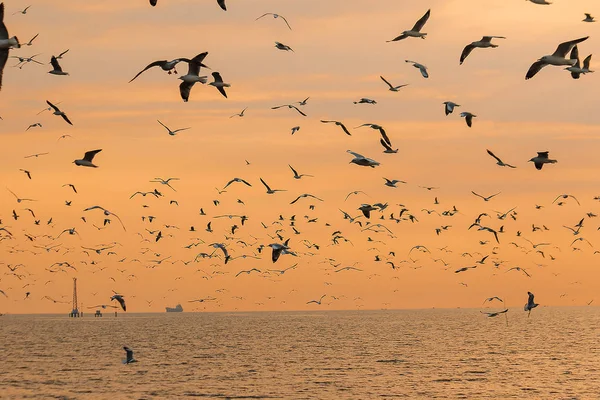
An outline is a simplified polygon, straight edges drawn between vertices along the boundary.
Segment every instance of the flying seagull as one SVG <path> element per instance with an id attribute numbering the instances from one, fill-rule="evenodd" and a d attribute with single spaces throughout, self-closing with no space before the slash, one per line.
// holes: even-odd
<path id="1" fill-rule="evenodd" d="M 575 65 L 565 68 L 566 70 L 570 71 L 573 79 L 579 79 L 581 74 L 586 74 L 592 72 L 589 68 L 592 56 L 591 54 L 586 57 L 583 62 L 583 67 L 581 67 L 579 57 L 578 51 L 578 47 L 574 46 L 571 52 L 570 59 L 575 59 Z"/>
<path id="2" fill-rule="evenodd" d="M 90 211 L 95 209 L 99 209 L 103 211 L 104 216 L 106 216 L 107 217 L 112 215 L 113 216 L 117 218 L 121 224 L 125 232 L 126 230 L 119 216 L 100 206 L 95 205 L 87 208 L 83 210 L 85 212 Z"/>
<path id="3" fill-rule="evenodd" d="M 414 67 L 419 69 L 421 73 L 424 78 L 429 78 L 429 74 L 428 73 L 427 68 L 425 65 L 418 63 L 414 61 L 409 60 L 405 60 L 406 63 L 412 63 Z"/>
<path id="4" fill-rule="evenodd" d="M 525 77 L 526 80 L 533 78 L 541 69 L 548 65 L 561 66 L 565 65 L 570 66 L 574 65 L 576 61 L 574 60 L 565 58 L 574 46 L 588 39 L 589 36 L 584 37 L 559 44 L 553 55 L 545 55 L 531 65 Z"/>
<path id="5" fill-rule="evenodd" d="M 166 129 L 167 129 L 169 135 L 174 136 L 178 133 L 177 132 L 183 131 L 185 130 L 192 129 L 189 127 L 185 128 L 181 128 L 174 130 L 172 130 L 165 125 L 159 120 L 156 121 L 161 125 Z"/>
<path id="6" fill-rule="evenodd" d="M 313 177 L 313 175 L 303 174 L 298 174 L 298 173 L 292 166 L 288 164 L 289 167 L 292 171 L 294 175 L 294 179 L 300 179 L 305 176 L 308 177 Z"/>
<path id="7" fill-rule="evenodd" d="M 361 166 L 368 166 L 374 168 L 380 165 L 380 163 L 376 161 L 366 157 L 358 153 L 356 153 L 350 150 L 346 151 L 354 156 L 354 158 L 349 162 Z"/>
<path id="8" fill-rule="evenodd" d="M 22 10 L 16 11 L 18 12 L 13 13 L 13 15 L 20 14 L 18 13 L 25 15 L 30 7 L 32 6 L 30 5 L 26 7 Z"/>
<path id="9" fill-rule="evenodd" d="M 489 317 L 495 317 L 501 314 L 507 313 L 508 311 L 508 309 L 503 309 L 505 310 L 494 312 L 487 312 L 479 311 L 483 314 L 486 314 L 488 318 Z"/>
<path id="10" fill-rule="evenodd" d="M 530 159 L 529 162 L 534 162 L 535 168 L 539 170 L 541 170 L 544 164 L 548 163 L 552 164 L 557 163 L 557 160 L 549 159 L 549 153 L 550 152 L 547 151 L 543 152 L 537 152 L 538 155 L 535 157 Z"/>
<path id="11" fill-rule="evenodd" d="M 98 153 L 102 151 L 102 149 L 99 149 L 95 150 L 89 151 L 85 153 L 83 159 L 77 159 L 72 162 L 78 166 L 83 166 L 97 168 L 97 166 L 92 163 L 94 156 Z"/>
<path id="12" fill-rule="evenodd" d="M 321 305 L 322 300 L 326 297 L 326 295 L 322 295 L 319 300 L 312 300 L 307 302 L 306 304 L 309 304 L 314 303 L 320 305 Z"/>
<path id="13" fill-rule="evenodd" d="M 49 73 L 55 75 L 69 75 L 69 73 L 63 71 L 56 57 L 52 55 L 51 60 L 51 64 L 53 68 L 54 69 L 48 72 Z"/>
<path id="14" fill-rule="evenodd" d="M 247 109 L 249 107 L 244 108 L 240 113 L 235 114 L 229 117 L 232 118 L 237 116 L 241 117 L 244 117 L 244 113 Z"/>
<path id="15" fill-rule="evenodd" d="M 501 36 L 483 36 L 481 40 L 473 42 L 466 46 L 463 50 L 460 57 L 460 64 L 462 65 L 464 61 L 475 48 L 496 48 L 499 46 L 490 42 L 493 38 L 506 39 L 505 37 Z"/>
<path id="16" fill-rule="evenodd" d="M 133 350 L 126 346 L 123 347 L 123 348 L 126 352 L 126 360 L 123 360 L 123 364 L 128 364 L 133 363 L 138 361 L 133 357 Z M 156 3 L 156 0 L 153 1 Z"/>
<path id="17" fill-rule="evenodd" d="M 284 17 L 281 15 L 274 13 L 266 13 L 261 16 L 255 19 L 258 20 L 268 15 L 272 15 L 274 19 L 275 18 L 281 18 L 286 24 L 291 31 L 292 29 L 285 17 Z"/>
<path id="18" fill-rule="evenodd" d="M 73 125 L 72 123 L 64 112 L 62 111 L 56 106 L 51 103 L 47 100 L 46 99 L 47 104 L 54 110 L 53 113 L 53 115 L 61 116 L 68 124 Z"/>
<path id="19" fill-rule="evenodd" d="M 538 304 L 534 302 L 534 294 L 530 292 L 527 292 L 528 296 L 528 298 L 527 302 L 524 307 L 524 311 L 528 311 L 528 318 L 530 315 L 530 313 L 532 309 L 538 306 Z"/>
<path id="20" fill-rule="evenodd" d="M 428 10 L 415 24 L 411 30 L 403 31 L 402 34 L 391 40 L 386 42 L 390 42 L 402 40 L 408 37 L 419 37 L 425 40 L 426 33 L 422 33 L 420 32 L 423 27 L 428 20 L 430 16 L 430 10 Z"/>
<path id="21" fill-rule="evenodd" d="M 219 72 L 213 72 L 212 75 L 214 79 L 214 81 L 207 84 L 217 88 L 218 91 L 227 99 L 227 95 L 224 88 L 232 86 L 228 83 L 224 83 L 222 78 Z"/>
<path id="22" fill-rule="evenodd" d="M 260 178 L 261 183 L 265 186 L 267 190 L 267 194 L 273 194 L 277 192 L 285 191 L 287 190 L 274 189 L 274 190 L 270 188 L 262 178 Z"/>
<path id="23" fill-rule="evenodd" d="M 290 51 L 294 52 L 292 48 L 291 47 L 286 45 L 279 42 L 275 42 L 275 47 L 280 50 L 289 51 Z"/>
<path id="24" fill-rule="evenodd" d="M 460 107 L 460 105 L 450 101 L 447 101 L 443 103 L 445 105 L 444 109 L 446 117 L 447 116 L 453 112 L 455 107 Z"/>
<path id="25" fill-rule="evenodd" d="M 398 92 L 400 88 L 407 86 L 408 86 L 408 84 L 404 84 L 396 86 L 394 86 L 387 81 L 383 76 L 380 76 L 381 80 L 386 83 L 389 87 L 389 91 Z"/>
<path id="26" fill-rule="evenodd" d="M 7 29 L 5 25 L 3 20 L 4 16 L 4 3 L 0 3 L 0 89 L 1 91 L 2 80 L 2 76 L 3 70 L 8 58 L 8 53 L 11 48 L 20 48 L 19 39 L 15 36 L 9 38 Z"/>
<path id="27" fill-rule="evenodd" d="M 589 13 L 585 13 L 586 18 L 581 21 L 583 22 L 596 22 L 593 16 Z"/>
<path id="28" fill-rule="evenodd" d="M 126 312 L 126 306 L 125 301 L 122 295 L 118 294 L 114 294 L 110 299 L 111 301 L 116 300 L 117 300 L 124 312 L 125 310 Z"/>
<path id="29" fill-rule="evenodd" d="M 515 166 L 508 164 L 505 163 L 492 152 L 491 151 L 486 149 L 487 153 L 495 159 L 497 160 L 497 165 L 501 166 L 502 167 L 516 168 Z"/>
<path id="30" fill-rule="evenodd" d="M 351 134 L 343 123 L 338 121 L 330 120 L 320 120 L 320 122 L 325 123 L 333 123 L 337 126 L 340 126 L 345 133 L 349 136 L 351 136 Z"/>
<path id="31" fill-rule="evenodd" d="M 283 105 L 271 107 L 273 110 L 285 107 L 287 107 L 290 109 L 294 109 L 303 116 L 307 117 L 305 116 L 308 116 L 294 105 L 292 104 L 286 104 L 284 105 Z"/>
<path id="32" fill-rule="evenodd" d="M 198 82 L 204 84 L 208 81 L 206 76 L 199 76 L 200 71 L 201 67 L 206 67 L 202 62 L 207 55 L 208 51 L 203 53 L 199 54 L 192 59 L 188 61 L 188 71 L 186 75 L 181 75 L 178 79 L 182 80 L 180 87 L 180 94 L 184 102 L 187 102 L 189 99 L 190 92 L 194 84 Z"/>
<path id="33" fill-rule="evenodd" d="M 472 121 L 474 117 L 478 117 L 477 116 L 469 112 L 461 112 L 460 116 L 466 119 L 465 120 L 465 121 L 468 127 L 472 127 Z"/>
<path id="34" fill-rule="evenodd" d="M 488 196 L 483 196 L 473 191 L 471 191 L 472 194 L 483 199 L 483 200 L 487 202 L 488 201 L 499 194 L 501 193 L 499 191 L 498 193 Z"/>
<path id="35" fill-rule="evenodd" d="M 144 72 L 151 68 L 158 66 L 164 71 L 168 72 L 168 74 L 177 73 L 176 69 L 176 65 L 180 62 L 185 61 L 189 62 L 189 60 L 185 58 L 178 58 L 170 61 L 166 60 L 161 60 L 155 61 L 149 64 L 142 70 L 135 75 L 129 82 L 130 83 L 136 79 L 140 75 Z"/>

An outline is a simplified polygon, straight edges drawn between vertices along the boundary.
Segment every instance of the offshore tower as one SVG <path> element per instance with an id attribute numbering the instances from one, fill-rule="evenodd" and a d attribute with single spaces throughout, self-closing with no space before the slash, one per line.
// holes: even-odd
<path id="1" fill-rule="evenodd" d="M 72 310 L 70 314 L 68 315 L 71 317 L 78 317 L 82 316 L 82 312 L 81 314 L 78 309 L 77 290 L 77 286 L 76 281 L 77 283 L 77 278 L 73 278 L 73 299 Z"/>

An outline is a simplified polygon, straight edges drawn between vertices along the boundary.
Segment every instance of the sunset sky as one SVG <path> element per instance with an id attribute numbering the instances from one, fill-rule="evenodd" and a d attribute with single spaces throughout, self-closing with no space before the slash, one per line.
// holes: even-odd
<path id="1" fill-rule="evenodd" d="M 599 293 L 598 255 L 600 218 L 587 218 L 586 213 L 599 213 L 600 129 L 597 74 L 588 74 L 575 81 L 562 67 L 546 67 L 528 82 L 524 78 L 530 65 L 565 41 L 591 36 L 578 46 L 581 59 L 598 49 L 600 24 L 582 22 L 585 12 L 600 16 L 600 4 L 591 0 L 557 0 L 547 7 L 524 1 L 433 0 L 429 1 L 357 0 L 228 0 L 226 13 L 212 0 L 160 0 L 155 8 L 145 0 L 86 2 L 34 0 L 7 2 L 4 20 L 9 33 L 24 43 L 39 33 L 32 45 L 10 50 L 10 56 L 36 56 L 44 65 L 32 63 L 16 68 L 18 60 L 10 57 L 4 70 L 0 104 L 0 223 L 15 236 L 0 232 L 0 290 L 0 313 L 67 313 L 71 310 L 72 277 L 78 277 L 79 299 L 86 313 L 92 305 L 109 304 L 113 290 L 124 295 L 130 312 L 159 312 L 180 302 L 186 311 L 353 309 L 453 307 L 480 307 L 486 297 L 501 296 L 508 306 L 522 306 L 531 290 L 541 305 L 585 305 Z M 195 84 L 187 104 L 180 98 L 178 77 L 188 71 L 182 62 L 173 76 L 153 67 L 131 83 L 127 82 L 152 61 L 194 56 L 207 50 L 204 75 L 217 70 L 229 84 L 227 100 L 212 86 Z M 183 265 L 202 252 L 213 253 L 212 242 L 225 243 L 232 256 L 251 255 L 260 244 L 282 243 L 274 233 L 279 228 L 297 256 L 284 255 L 273 265 L 268 246 L 259 260 L 209 258 Z M 340 209 L 356 217 L 361 203 L 389 203 L 384 213 L 374 212 L 370 221 L 384 224 L 394 235 L 365 231 L 344 219 Z M 462 66 L 458 61 L 463 47 L 485 35 L 505 36 L 495 49 L 475 49 Z M 432 15 L 423 29 L 428 38 L 386 43 L 411 27 L 429 8 Z M 398 154 L 383 154 L 377 130 L 353 128 L 364 123 L 383 125 Z M 97 204 L 119 215 L 127 229 L 126 233 L 116 219 L 102 231 L 102 211 L 82 211 Z M 504 225 L 497 250 L 491 233 L 467 229 L 483 211 L 482 225 L 498 230 Z M 558 163 L 536 170 L 528 160 L 546 149 Z M 97 169 L 74 166 L 73 161 L 92 149 L 103 149 L 94 159 Z M 381 162 L 375 169 L 353 165 L 348 149 Z M 50 76 L 50 57 L 68 49 L 60 64 L 69 76 Z M 115 254 L 83 254 L 81 246 L 95 248 L 116 241 Z M 74 126 L 45 110 L 48 99 L 68 115 Z M 304 117 L 290 109 L 270 109 L 307 99 Z M 397 218 L 401 208 L 401 203 L 419 222 L 388 220 L 391 212 Z M 78 269 L 52 273 L 47 270 L 53 263 L 67 261 Z M 450 210 L 455 206 L 459 211 L 453 217 L 429 215 L 421 209 Z M 425 80 L 405 59 L 427 65 L 431 77 Z M 320 119 L 343 121 L 353 135 L 348 137 L 334 124 L 321 124 Z M 280 19 L 255 19 L 267 11 L 286 16 L 292 30 Z M 217 192 L 233 177 L 245 178 L 253 187 L 234 182 L 222 195 Z M 165 197 L 130 197 L 135 191 L 153 191 L 156 187 Z M 500 168 L 485 150 L 489 149 L 516 169 Z M 148 181 L 158 178 L 177 177 L 172 189 Z M 498 220 L 494 211 L 506 212 L 516 206 L 516 219 Z M 510 243 L 532 249 L 525 239 L 548 244 L 528 253 Z M 462 105 L 447 117 L 442 102 L 450 100 Z M 396 93 L 388 91 L 380 75 L 395 85 L 410 84 Z M 459 114 L 465 111 L 478 115 L 469 129 Z M 239 219 L 213 218 L 225 214 L 246 215 L 249 219 L 242 228 Z M 332 244 L 332 233 L 339 230 L 351 243 Z M 263 272 L 297 264 L 297 268 L 279 276 Z M 285 192 L 267 195 L 258 178 Z M 486 255 L 490 257 L 475 269 L 454 273 Z M 383 177 L 408 181 L 395 188 L 385 187 Z M 192 127 L 171 137 L 156 119 L 173 129 Z M 295 180 L 287 164 L 312 177 Z M 486 203 L 470 193 L 501 194 Z M 585 217 L 579 236 L 562 226 L 572 227 Z M 37 201 L 18 203 L 8 190 Z M 79 234 L 49 239 L 74 226 Z M 288 204 L 303 192 L 325 200 L 304 199 Z M 233 241 L 225 239 L 234 223 L 240 226 Z M 560 194 L 573 194 L 581 204 L 572 199 L 551 202 Z M 275 41 L 291 46 L 293 53 L 275 49 Z M 414 245 L 425 245 L 432 253 L 410 252 Z M 364 97 L 377 100 L 377 105 L 352 103 Z M 157 243 L 149 231 L 160 230 L 164 237 Z M 255 267 L 263 274 L 234 275 Z M 208 297 L 218 300 L 198 304 L 187 301 Z M 306 248 L 303 239 L 320 245 L 320 250 Z M 362 271 L 333 271 L 353 264 Z M 58 253 L 37 248 L 59 244 Z M 228 118 L 248 106 L 244 118 Z M 326 294 L 322 305 L 305 304 Z M 26 208 L 31 208 L 41 222 L 38 227 Z M 22 264 L 13 275 L 5 264 Z M 452 227 L 436 236 L 435 229 L 445 224 Z M 532 277 L 507 269 L 524 267 Z M 186 250 L 198 237 L 206 243 Z M 294 214 L 298 236 L 288 224 Z M 171 256 L 153 269 L 151 261 Z M 345 196 L 358 189 L 367 195 Z M 549 230 L 532 232 L 532 224 Z M 26 14 L 12 15 L 31 4 Z M 50 154 L 26 159 L 28 155 L 46 152 Z M 61 185 L 73 183 L 79 193 Z M 211 220 L 214 233 L 204 231 Z M 31 181 L 19 168 L 31 171 Z M 141 216 L 156 216 L 151 224 Z M 282 225 L 271 224 L 283 215 Z M 253 245 L 245 248 L 236 239 Z M 440 187 L 429 191 L 419 186 Z"/>

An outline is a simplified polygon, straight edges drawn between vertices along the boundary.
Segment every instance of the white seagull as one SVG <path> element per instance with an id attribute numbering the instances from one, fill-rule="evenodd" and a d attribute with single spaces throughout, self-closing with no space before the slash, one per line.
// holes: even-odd
<path id="1" fill-rule="evenodd" d="M 408 86 L 408 84 L 404 84 L 396 86 L 394 86 L 389 82 L 382 76 L 380 76 L 381 80 L 385 82 L 389 87 L 389 91 L 398 92 L 400 88 L 407 86 Z"/>
<path id="2" fill-rule="evenodd" d="M 292 29 L 285 17 L 284 17 L 281 15 L 274 13 L 266 13 L 261 16 L 255 19 L 258 20 L 268 15 L 272 15 L 274 19 L 278 18 L 281 18 L 286 24 L 291 31 Z"/>
<path id="3" fill-rule="evenodd" d="M 213 72 L 212 75 L 214 79 L 214 81 L 209 83 L 208 85 L 210 85 L 214 87 L 227 99 L 227 95 L 224 88 L 232 86 L 228 83 L 224 83 L 222 78 L 219 72 Z"/>
<path id="4" fill-rule="evenodd" d="M 372 159 L 365 157 L 362 155 L 358 153 L 356 153 L 350 150 L 346 151 L 354 156 L 354 158 L 349 162 L 361 166 L 368 166 L 373 168 L 380 165 L 380 163 Z"/>
<path id="5" fill-rule="evenodd" d="M 544 164 L 548 163 L 552 164 L 557 163 L 557 160 L 549 159 L 549 153 L 550 152 L 547 151 L 543 152 L 537 152 L 538 155 L 535 157 L 530 159 L 529 162 L 534 162 L 535 168 L 539 170 L 541 170 Z"/>
<path id="6" fill-rule="evenodd" d="M 177 130 L 172 130 L 165 125 L 159 120 L 157 120 L 158 123 L 166 129 L 167 129 L 169 135 L 174 136 L 178 133 L 176 132 L 178 132 L 186 130 L 191 129 L 190 127 L 175 129 Z"/>
<path id="7" fill-rule="evenodd" d="M 468 127 L 472 127 L 472 119 L 477 116 L 469 112 L 461 112 L 460 116 L 466 119 L 465 120 L 465 121 Z"/>
<path id="8" fill-rule="evenodd" d="M 537 61 L 532 64 L 527 73 L 525 79 L 527 80 L 532 78 L 543 68 L 548 65 L 561 66 L 565 65 L 570 66 L 574 65 L 576 61 L 574 60 L 565 58 L 574 46 L 588 39 L 589 35 L 585 37 L 565 42 L 560 44 L 552 55 L 546 55 L 542 57 Z"/>
<path id="9" fill-rule="evenodd" d="M 95 150 L 89 151 L 85 153 L 83 158 L 74 160 L 73 163 L 77 165 L 78 166 L 83 166 L 97 168 L 97 166 L 92 163 L 94 156 L 98 153 L 102 151 L 102 149 L 99 149 Z"/>
<path id="10" fill-rule="evenodd" d="M 579 79 L 581 74 L 594 73 L 589 68 L 592 56 L 591 54 L 586 57 L 583 62 L 583 67 L 581 67 L 579 58 L 579 54 L 577 45 L 573 47 L 571 52 L 570 59 L 574 59 L 576 61 L 574 65 L 566 68 L 565 69 L 571 72 L 572 79 Z"/>
<path id="11" fill-rule="evenodd" d="M 188 70 L 187 74 L 179 77 L 178 79 L 182 80 L 180 87 L 180 94 L 184 102 L 188 102 L 191 89 L 195 83 L 199 82 L 203 84 L 207 82 L 207 76 L 199 76 L 200 70 L 202 66 L 206 67 L 202 62 L 208 53 L 204 51 L 204 53 L 199 54 L 192 59 L 188 61 Z"/>
<path id="12" fill-rule="evenodd" d="M 402 40 L 408 37 L 419 37 L 425 40 L 426 33 L 422 33 L 420 32 L 423 27 L 428 20 L 430 16 L 430 10 L 428 10 L 415 24 L 411 30 L 407 30 L 402 32 L 402 34 L 391 40 L 386 42 L 390 42 Z"/>
<path id="13" fill-rule="evenodd" d="M 493 38 L 506 39 L 505 37 L 501 36 L 483 36 L 481 40 L 473 42 L 466 46 L 463 50 L 460 57 L 460 64 L 462 65 L 464 61 L 475 48 L 496 48 L 499 46 L 490 42 Z"/>
<path id="14" fill-rule="evenodd" d="M 424 78 L 429 78 L 429 74 L 428 73 L 427 68 L 425 65 L 418 63 L 414 61 L 409 60 L 405 60 L 406 63 L 412 63 L 414 67 L 419 69 L 421 73 Z"/>
<path id="15" fill-rule="evenodd" d="M 53 113 L 53 115 L 61 116 L 68 124 L 73 125 L 72 123 L 64 112 L 62 111 L 56 106 L 51 103 L 47 100 L 46 99 L 47 104 L 54 110 Z"/>
<path id="16" fill-rule="evenodd" d="M 453 112 L 455 107 L 460 107 L 460 105 L 450 101 L 447 101 L 443 103 L 445 105 L 444 109 L 446 117 L 447 116 Z"/>

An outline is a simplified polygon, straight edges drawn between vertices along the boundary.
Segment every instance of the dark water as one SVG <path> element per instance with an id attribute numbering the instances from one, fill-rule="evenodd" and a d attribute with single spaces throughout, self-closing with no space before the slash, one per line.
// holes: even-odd
<path id="1" fill-rule="evenodd" d="M 510 309 L 508 317 L 486 318 L 476 310 L 438 310 L 274 313 L 137 314 L 71 319 L 65 316 L 0 316 L 0 399 L 45 398 L 71 398 L 138 399 L 199 397 L 205 398 L 366 399 L 376 398 L 555 399 L 600 399 L 600 308 L 582 308 L 536 308 L 529 319 L 522 310 Z M 134 349 L 137 363 L 124 365 L 124 344 Z"/>

